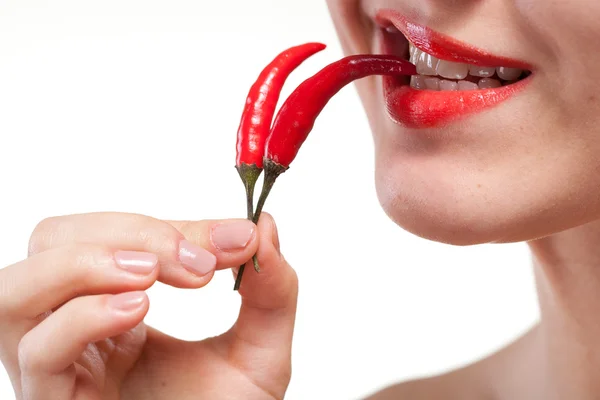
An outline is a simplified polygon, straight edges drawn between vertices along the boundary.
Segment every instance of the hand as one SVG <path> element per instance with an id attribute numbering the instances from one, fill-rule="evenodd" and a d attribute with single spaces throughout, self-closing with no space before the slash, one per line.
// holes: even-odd
<path id="1" fill-rule="evenodd" d="M 275 224 L 269 214 L 264 214 L 257 227 L 245 220 L 186 222 L 166 222 L 138 215 L 103 213 L 51 218 L 39 224 L 30 239 L 30 254 L 27 259 L 0 271 L 0 358 L 6 367 L 18 398 L 23 400 L 178 399 L 282 399 L 289 383 L 291 370 L 291 345 L 297 301 L 297 276 L 280 254 Z M 200 288 L 209 283 L 216 269 L 236 268 L 257 253 L 262 270 L 260 274 L 246 272 L 241 290 L 242 303 L 238 318 L 232 328 L 220 336 L 197 342 L 185 342 L 167 336 L 145 325 L 143 321 L 150 305 L 144 291 L 157 280 L 179 288 Z"/>

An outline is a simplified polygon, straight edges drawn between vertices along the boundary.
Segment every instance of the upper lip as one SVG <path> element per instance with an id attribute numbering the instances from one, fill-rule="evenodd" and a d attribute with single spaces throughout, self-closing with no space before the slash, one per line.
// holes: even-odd
<path id="1" fill-rule="evenodd" d="M 433 56 L 443 60 L 451 61 L 488 67 L 501 67 L 517 68 L 532 71 L 532 66 L 526 62 L 492 54 L 469 44 L 461 42 L 444 34 L 437 32 L 426 26 L 418 24 L 408 20 L 405 16 L 395 10 L 383 9 L 378 11 L 375 18 L 377 23 L 383 26 L 393 25 L 416 47 L 425 52 Z"/>

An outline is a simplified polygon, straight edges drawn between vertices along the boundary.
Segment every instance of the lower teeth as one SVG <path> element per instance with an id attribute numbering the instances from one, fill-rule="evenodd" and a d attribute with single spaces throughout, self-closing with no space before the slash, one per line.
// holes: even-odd
<path id="1" fill-rule="evenodd" d="M 501 87 L 503 85 L 499 80 L 490 78 L 482 78 L 476 83 L 464 80 L 456 81 L 441 79 L 435 77 L 419 75 L 413 75 L 410 82 L 410 86 L 415 89 L 420 90 L 451 91 L 460 90 L 460 91 L 485 89 Z"/>

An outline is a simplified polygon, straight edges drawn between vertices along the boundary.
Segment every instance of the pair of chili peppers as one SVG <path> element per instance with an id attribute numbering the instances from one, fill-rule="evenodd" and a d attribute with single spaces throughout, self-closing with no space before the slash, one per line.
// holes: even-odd
<path id="1" fill-rule="evenodd" d="M 236 167 L 245 186 L 247 198 L 247 217 L 257 224 L 267 198 L 277 178 L 289 168 L 312 129 L 316 120 L 332 97 L 344 87 L 355 80 L 374 75 L 416 75 L 416 67 L 402 58 L 384 55 L 358 55 L 346 57 L 327 66 L 310 78 L 301 83 L 283 104 L 271 126 L 274 113 L 281 91 L 288 76 L 300 65 L 311 56 L 324 49 L 325 45 L 318 43 L 307 43 L 287 50 L 278 55 L 261 73 L 248 94 L 245 107 L 238 130 L 237 143 Z M 262 191 L 255 212 L 253 208 L 254 188 L 263 169 L 265 173 Z M 246 265 L 242 265 L 239 270 L 234 289 L 239 289 L 244 271 Z M 257 272 L 261 271 L 255 256 L 254 267 Z"/>

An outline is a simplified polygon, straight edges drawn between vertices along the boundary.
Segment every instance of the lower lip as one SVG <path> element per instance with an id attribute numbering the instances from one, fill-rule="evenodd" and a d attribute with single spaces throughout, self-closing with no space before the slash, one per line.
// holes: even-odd
<path id="1" fill-rule="evenodd" d="M 384 82 L 384 91 L 386 106 L 391 118 L 398 123 L 411 128 L 424 128 L 439 127 L 468 116 L 488 109 L 508 99 L 523 89 L 529 81 L 530 77 L 516 83 L 498 88 L 467 91 L 443 91 L 417 90 L 399 82 L 393 78 L 385 77 Z"/>
<path id="2" fill-rule="evenodd" d="M 445 91 L 417 90 L 407 85 L 404 80 L 394 77 L 384 77 L 384 95 L 388 112 L 393 121 L 410 128 L 426 128 L 439 127 L 486 110 L 497 105 L 523 90 L 531 80 L 533 74 L 528 77 L 515 83 L 497 88 L 465 91 Z"/>

